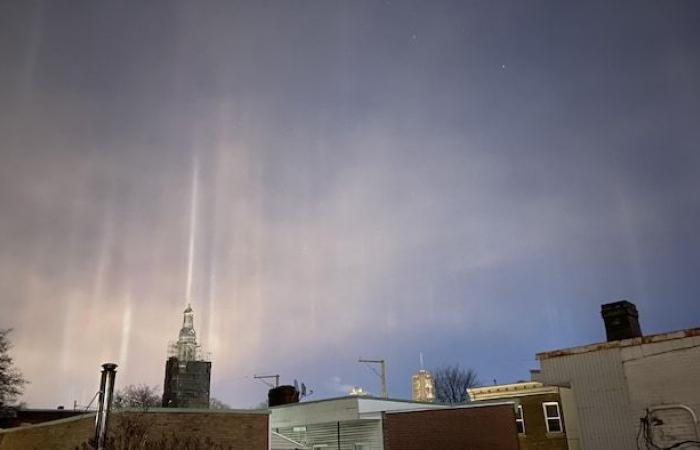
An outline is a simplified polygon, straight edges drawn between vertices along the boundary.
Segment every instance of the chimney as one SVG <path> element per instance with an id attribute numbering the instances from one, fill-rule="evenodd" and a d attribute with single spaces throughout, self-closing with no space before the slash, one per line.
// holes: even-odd
<path id="1" fill-rule="evenodd" d="M 626 300 L 616 302 L 602 305 L 601 312 L 604 321 L 607 339 L 607 342 L 633 338 L 642 337 L 642 334 L 639 322 L 637 309 L 634 304 Z"/>
<path id="2" fill-rule="evenodd" d="M 270 407 L 294 403 L 299 403 L 299 392 L 294 386 L 288 385 L 281 385 L 273 388 L 269 390 L 268 395 L 268 406 Z"/>
<path id="3" fill-rule="evenodd" d="M 98 403 L 98 411 L 96 415 L 94 446 L 97 450 L 104 450 L 106 442 L 109 416 L 111 411 L 117 364 L 111 363 L 104 363 L 102 369 Z"/>

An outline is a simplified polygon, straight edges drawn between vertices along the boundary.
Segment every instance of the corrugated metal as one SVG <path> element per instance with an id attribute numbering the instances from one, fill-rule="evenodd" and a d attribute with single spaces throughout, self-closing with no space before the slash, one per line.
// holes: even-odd
<path id="1" fill-rule="evenodd" d="M 328 450 L 354 450 L 355 443 L 363 443 L 369 445 L 370 450 L 383 450 L 382 434 L 381 429 L 381 421 L 377 420 L 359 420 L 357 421 L 346 421 L 340 422 L 340 440 L 338 440 L 338 422 L 306 425 L 306 431 L 299 431 L 295 432 L 293 427 L 277 428 L 275 431 L 295 441 L 303 443 L 309 447 L 324 444 L 328 445 Z"/>

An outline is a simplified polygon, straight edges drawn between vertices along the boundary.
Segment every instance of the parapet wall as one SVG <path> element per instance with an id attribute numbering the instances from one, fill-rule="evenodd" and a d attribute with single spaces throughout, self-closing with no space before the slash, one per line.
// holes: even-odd
<path id="1" fill-rule="evenodd" d="M 220 411 L 201 411 L 170 409 L 157 409 L 146 412 L 130 411 L 115 413 L 110 417 L 110 433 L 115 439 L 148 440 L 148 442 L 162 442 L 167 438 L 169 444 L 166 448 L 176 450 L 179 448 L 172 442 L 195 442 L 200 446 L 186 448 L 220 448 L 235 450 L 267 450 L 269 435 L 268 416 L 266 412 Z M 0 450 L 82 450 L 94 432 L 94 413 L 67 419 L 0 431 Z M 160 448 L 156 444 L 147 448 Z"/>

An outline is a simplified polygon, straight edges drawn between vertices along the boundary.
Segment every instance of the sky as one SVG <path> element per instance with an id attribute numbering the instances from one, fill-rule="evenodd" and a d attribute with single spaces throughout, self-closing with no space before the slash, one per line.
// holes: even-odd
<path id="1" fill-rule="evenodd" d="M 11 328 L 16 364 L 30 382 L 22 400 L 35 407 L 86 405 L 97 390 L 102 362 L 118 363 L 117 386 L 140 383 L 162 387 L 168 342 L 176 339 L 186 302 L 192 302 L 199 341 L 212 356 L 212 395 L 234 407 L 251 407 L 266 398 L 267 386 L 251 378 L 257 374 L 280 374 L 282 382 L 304 381 L 314 392 L 311 399 L 343 395 L 353 385 L 378 394 L 379 380 L 358 358 L 386 358 L 389 395 L 409 398 L 411 377 L 423 352 L 426 369 L 453 363 L 476 369 L 483 384 L 527 379 L 539 352 L 605 340 L 599 305 L 626 297 L 638 305 L 643 332 L 649 334 L 700 326 L 700 150 L 700 3 L 693 1 L 399 1 L 395 0 L 67 2 L 0 0 L 0 328 Z"/>

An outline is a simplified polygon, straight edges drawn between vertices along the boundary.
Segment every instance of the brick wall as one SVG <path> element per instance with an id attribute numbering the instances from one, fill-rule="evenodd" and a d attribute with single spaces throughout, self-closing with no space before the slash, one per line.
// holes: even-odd
<path id="1" fill-rule="evenodd" d="M 94 433 L 94 414 L 92 415 L 80 416 L 61 420 L 7 430 L 0 432 L 0 450 L 62 450 L 67 449 L 72 450 L 83 442 Z"/>
<path id="2" fill-rule="evenodd" d="M 523 411 L 525 434 L 519 436 L 522 450 L 566 450 L 568 447 L 565 433 L 548 433 L 542 404 L 545 402 L 555 402 L 559 403 L 563 429 L 566 430 L 566 419 L 563 415 L 561 400 L 559 394 L 552 393 L 524 396 L 519 398 Z"/>
<path id="3" fill-rule="evenodd" d="M 512 404 L 472 407 L 390 413 L 385 413 L 383 422 L 385 450 L 519 450 L 519 444 L 515 422 L 514 408 Z"/>
<path id="4" fill-rule="evenodd" d="M 204 439 L 208 438 L 216 444 L 223 445 L 232 450 L 268 450 L 268 414 L 223 411 L 219 412 L 199 412 L 169 409 L 150 411 L 146 413 L 127 412 L 115 414 L 110 418 L 110 430 L 115 431 L 123 430 L 126 423 L 137 419 L 147 424 L 148 434 L 153 440 L 163 437 L 184 437 Z M 0 432 L 0 450 L 73 450 L 91 437 L 94 432 L 94 414 Z"/>

